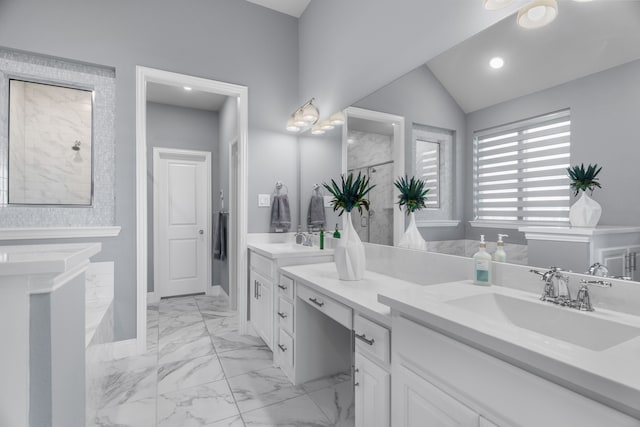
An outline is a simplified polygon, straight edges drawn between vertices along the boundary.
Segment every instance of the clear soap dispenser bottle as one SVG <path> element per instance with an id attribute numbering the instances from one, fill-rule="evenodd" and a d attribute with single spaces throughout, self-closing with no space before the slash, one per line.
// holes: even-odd
<path id="1" fill-rule="evenodd" d="M 497 249 L 494 255 L 494 260 L 498 262 L 506 262 L 506 251 L 505 253 L 504 246 L 503 237 L 508 237 L 508 235 L 506 234 L 498 234 Z"/>
<path id="2" fill-rule="evenodd" d="M 474 273 L 474 284 L 479 285 L 491 285 L 491 273 L 492 257 L 486 250 L 486 244 L 484 239 L 485 235 L 481 235 L 481 238 L 479 250 L 473 255 Z"/>

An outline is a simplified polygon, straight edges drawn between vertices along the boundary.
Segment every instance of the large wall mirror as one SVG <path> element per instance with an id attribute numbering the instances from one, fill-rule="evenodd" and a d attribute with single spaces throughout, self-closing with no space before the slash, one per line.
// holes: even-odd
<path id="1" fill-rule="evenodd" d="M 92 204 L 92 150 L 93 92 L 89 89 L 75 88 L 17 79 L 9 79 L 9 148 L 8 177 L 8 204 L 13 205 L 59 205 L 88 206 Z"/>
<path id="2" fill-rule="evenodd" d="M 560 176 L 568 164 L 597 163 L 603 167 L 601 178 L 602 187 L 592 195 L 603 207 L 600 226 L 640 226 L 640 200 L 632 184 L 640 155 L 640 131 L 636 123 L 640 115 L 640 2 L 622 1 L 560 2 L 558 17 L 547 26 L 533 30 L 520 28 L 512 15 L 434 58 L 353 104 L 357 108 L 396 115 L 404 118 L 404 172 L 410 175 L 420 174 L 418 156 L 438 155 L 432 159 L 440 181 L 434 194 L 441 213 L 436 215 L 436 204 L 419 225 L 429 250 L 472 257 L 481 233 L 491 242 L 495 242 L 498 233 L 510 234 L 506 242 L 508 261 L 521 264 L 530 264 L 527 252 L 531 246 L 518 224 L 490 223 L 477 220 L 474 207 L 474 136 L 486 130 L 567 110 L 570 115 L 570 127 L 568 135 L 557 136 L 570 142 L 569 156 L 558 147 L 549 156 L 564 156 L 556 167 Z M 572 268 L 570 250 L 552 251 L 559 265 L 578 271 L 587 271 L 587 261 Z M 375 213 L 397 207 L 391 202 L 371 205 Z M 576 200 L 568 189 L 561 197 L 566 209 Z M 489 61 L 499 56 L 504 60 L 503 68 L 492 68 Z M 343 164 L 344 172 L 352 167 L 348 164 Z M 390 179 L 395 179 L 401 173 L 394 173 Z"/>

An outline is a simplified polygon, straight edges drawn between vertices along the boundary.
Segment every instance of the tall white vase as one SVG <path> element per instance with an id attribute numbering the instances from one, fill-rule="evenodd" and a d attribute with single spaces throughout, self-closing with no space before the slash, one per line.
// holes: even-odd
<path id="1" fill-rule="evenodd" d="M 365 252 L 364 247 L 356 231 L 353 226 L 350 211 L 346 217 L 346 223 L 341 236 L 334 250 L 334 257 L 339 279 L 351 281 L 361 280 L 363 278 L 365 269 Z"/>
<path id="2" fill-rule="evenodd" d="M 427 243 L 423 238 L 416 225 L 415 216 L 414 211 L 409 214 L 410 220 L 409 224 L 405 232 L 401 238 L 398 245 L 400 247 L 411 249 L 414 249 L 426 251 L 427 249 Z"/>
<path id="3" fill-rule="evenodd" d="M 587 193 L 583 191 L 580 199 L 571 206 L 569 216 L 571 225 L 575 227 L 595 227 L 597 224 L 601 216 L 602 209 L 599 203 L 592 199 Z"/>

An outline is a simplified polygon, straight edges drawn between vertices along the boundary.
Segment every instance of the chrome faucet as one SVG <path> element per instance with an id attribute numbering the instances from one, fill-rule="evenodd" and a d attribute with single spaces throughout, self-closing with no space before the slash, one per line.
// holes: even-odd
<path id="1" fill-rule="evenodd" d="M 545 283 L 543 295 L 539 298 L 543 301 L 548 301 L 563 305 L 567 305 L 571 303 L 571 297 L 568 285 L 569 281 L 569 276 L 562 274 L 563 270 L 557 267 L 550 267 L 548 271 L 544 272 L 532 269 L 530 272 L 542 276 L 541 278 Z"/>
<path id="2" fill-rule="evenodd" d="M 302 233 L 303 241 L 302 245 L 305 246 L 311 247 L 312 245 L 312 236 L 313 236 L 311 232 L 307 232 L 309 233 Z"/>
<path id="3" fill-rule="evenodd" d="M 598 262 L 597 262 L 588 267 L 588 271 L 584 274 L 588 274 L 593 276 L 606 277 L 608 276 L 609 271 L 607 267 Z"/>
<path id="4" fill-rule="evenodd" d="M 590 298 L 588 286 L 593 285 L 605 288 L 612 287 L 612 283 L 607 281 L 599 280 L 586 280 L 582 279 L 581 281 L 582 285 L 579 290 L 577 296 L 576 300 L 572 302 L 572 306 L 581 311 L 595 311 L 591 303 Z"/>

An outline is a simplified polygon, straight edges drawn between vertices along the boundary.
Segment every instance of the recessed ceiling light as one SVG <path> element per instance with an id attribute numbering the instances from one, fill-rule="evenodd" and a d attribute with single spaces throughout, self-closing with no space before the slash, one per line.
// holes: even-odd
<path id="1" fill-rule="evenodd" d="M 503 8 L 508 6 L 514 1 L 512 0 L 484 0 L 483 4 L 485 9 L 490 10 L 495 10 Z"/>
<path id="2" fill-rule="evenodd" d="M 521 27 L 530 29 L 537 28 L 547 25 L 555 19 L 558 13 L 558 6 L 556 0 L 534 0 L 534 1 L 520 9 L 517 15 L 517 22 Z"/>
<path id="3" fill-rule="evenodd" d="M 500 57 L 493 57 L 489 62 L 490 67 L 494 69 L 499 69 L 503 67 L 504 65 L 504 59 Z"/>
<path id="4" fill-rule="evenodd" d="M 184 86 L 184 90 L 187 91 L 192 91 L 192 88 L 187 86 Z"/>

